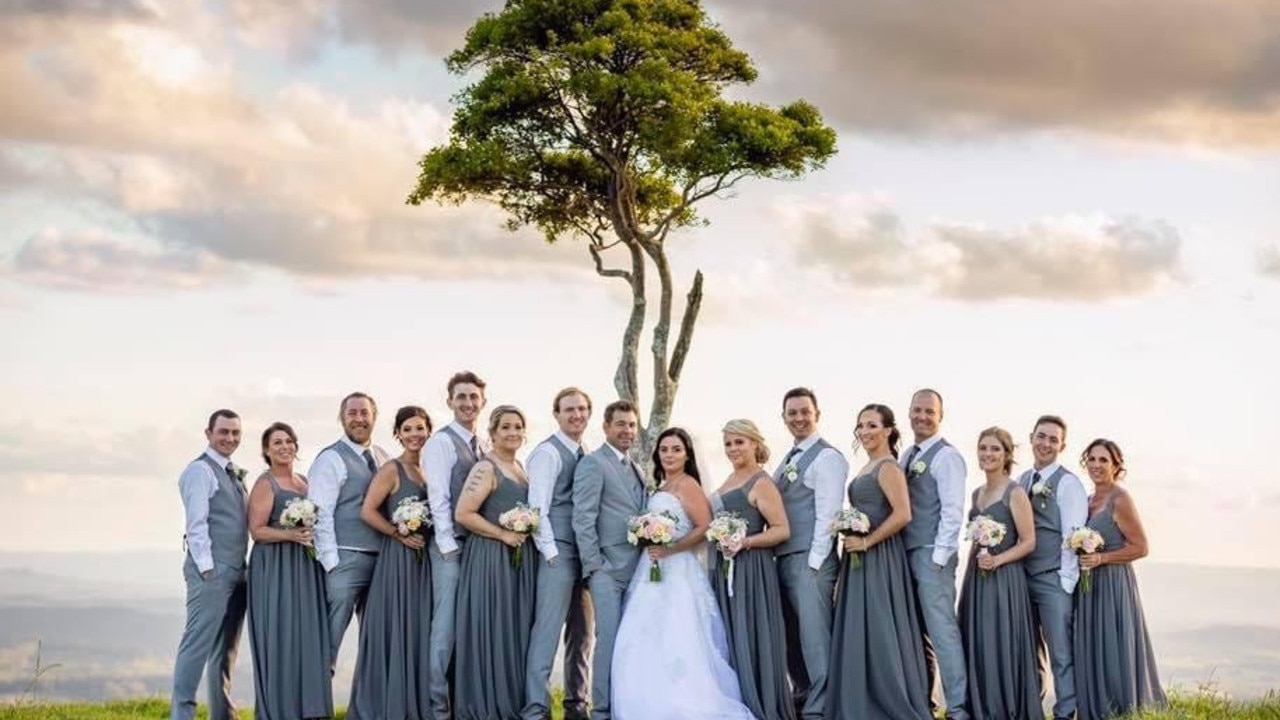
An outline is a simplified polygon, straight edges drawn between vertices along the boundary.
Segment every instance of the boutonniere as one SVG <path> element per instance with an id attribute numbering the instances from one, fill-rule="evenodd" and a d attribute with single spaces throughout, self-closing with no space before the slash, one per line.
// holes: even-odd
<path id="1" fill-rule="evenodd" d="M 233 469 L 234 476 L 239 482 L 243 483 L 246 476 L 247 472 L 244 468 L 237 467 Z"/>
<path id="2" fill-rule="evenodd" d="M 656 492 L 657 488 L 657 482 L 650 480 L 645 480 L 644 485 L 645 491 L 647 496 L 652 496 Z"/>
<path id="3" fill-rule="evenodd" d="M 910 467 L 910 471 L 913 476 L 918 476 L 923 474 L 927 470 L 927 466 L 923 460 L 916 460 Z"/>
<path id="4" fill-rule="evenodd" d="M 1031 491 L 1032 495 L 1039 500 L 1041 509 L 1045 509 L 1049 498 L 1053 497 L 1053 491 L 1046 480 L 1042 480 L 1033 484 Z"/>
<path id="5" fill-rule="evenodd" d="M 788 463 L 783 470 L 783 477 L 789 482 L 795 482 L 799 476 L 799 472 L 794 463 Z"/>

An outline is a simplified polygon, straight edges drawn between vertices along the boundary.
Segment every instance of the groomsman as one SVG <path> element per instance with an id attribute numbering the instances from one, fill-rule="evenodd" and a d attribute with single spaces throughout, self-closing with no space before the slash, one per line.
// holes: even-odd
<path id="1" fill-rule="evenodd" d="M 421 459 L 433 521 L 433 541 L 428 544 L 432 575 L 432 616 L 429 643 L 430 695 L 436 720 L 447 720 L 452 717 L 450 682 L 450 668 L 455 642 L 456 593 L 459 580 L 461 548 L 466 531 L 454 521 L 453 498 L 460 497 L 463 485 L 471 469 L 484 454 L 476 435 L 477 420 L 486 403 L 485 393 L 486 383 L 473 372 L 463 371 L 453 375 L 447 383 L 448 405 L 454 419 L 426 442 Z"/>
<path id="2" fill-rule="evenodd" d="M 849 465 L 841 453 L 820 437 L 817 426 L 820 416 L 816 395 L 809 388 L 794 388 L 784 395 L 782 417 L 795 442 L 774 473 L 774 480 L 779 488 L 792 531 L 790 538 L 774 548 L 779 574 L 787 649 L 787 660 L 797 714 L 801 719 L 822 719 L 825 712 L 831 637 L 833 592 L 838 569 L 838 557 L 828 528 L 842 508 Z"/>
<path id="3" fill-rule="evenodd" d="M 379 466 L 388 459 L 387 452 L 371 443 L 371 435 L 377 416 L 376 402 L 364 392 L 353 392 L 341 400 L 339 418 L 344 435 L 318 454 L 308 471 L 308 496 L 320 508 L 313 534 L 317 557 L 326 572 L 326 589 L 331 640 L 331 671 L 336 664 L 339 648 L 354 612 L 363 618 L 364 606 L 381 542 L 380 534 L 360 519 L 360 511 L 370 483 Z"/>
<path id="4" fill-rule="evenodd" d="M 1033 618 L 1042 674 L 1052 673 L 1055 699 L 1053 718 L 1073 718 L 1076 712 L 1073 660 L 1073 621 L 1072 598 L 1079 575 L 1078 559 L 1074 552 L 1063 548 L 1064 535 L 1087 522 L 1088 504 L 1087 493 L 1080 479 L 1060 464 L 1058 458 L 1065 446 L 1067 431 L 1065 420 L 1055 415 L 1043 415 L 1036 422 L 1030 438 L 1034 457 L 1033 468 L 1023 473 L 1018 481 L 1031 497 L 1036 533 L 1035 550 L 1023 560 L 1033 607 Z"/>
<path id="5" fill-rule="evenodd" d="M 239 716 L 231 698 L 231 676 L 246 611 L 245 559 L 248 545 L 248 532 L 244 472 L 229 460 L 241 442 L 241 422 L 237 413 L 221 408 L 210 415 L 205 432 L 208 443 L 206 450 L 186 467 L 178 482 L 184 508 L 186 556 L 183 571 L 186 587 L 186 623 L 176 656 L 171 704 L 171 720 L 190 720 L 196 716 L 196 690 L 207 665 L 209 720 L 229 720 Z"/>
<path id="6" fill-rule="evenodd" d="M 627 540 L 628 518 L 643 513 L 647 489 L 639 471 L 628 455 L 634 443 L 638 428 L 638 416 L 633 404 L 620 399 L 607 406 L 604 412 L 605 444 L 579 461 L 574 472 L 572 502 L 572 524 L 584 578 L 587 582 L 595 615 L 595 648 L 592 666 L 592 720 L 610 720 L 610 676 L 614 644 L 621 618 L 623 595 L 635 570 L 640 554 Z"/>
<path id="7" fill-rule="evenodd" d="M 553 400 L 553 414 L 559 429 L 531 452 L 526 461 L 530 504 L 539 509 L 541 519 L 533 539 L 542 557 L 537 580 L 535 617 L 527 660 L 526 694 L 527 702 L 522 715 L 527 720 L 543 720 L 550 717 L 549 680 L 563 628 L 565 647 L 565 692 L 563 706 L 565 720 L 584 720 L 589 717 L 590 695 L 590 661 L 594 631 L 594 612 L 582 573 L 573 528 L 573 493 L 575 468 L 585 452 L 582 437 L 592 412 L 591 400 L 585 392 L 574 386 L 560 391 Z"/>
<path id="8" fill-rule="evenodd" d="M 956 577 L 959 533 L 962 526 L 967 469 L 961 454 L 938 433 L 943 416 L 943 403 L 940 393 L 931 389 L 922 389 L 913 394 L 909 415 L 915 441 L 900 464 L 907 479 L 912 519 L 903 533 L 925 637 L 926 658 L 932 684 L 935 661 L 941 678 L 947 718 L 966 720 L 966 664 L 956 614 Z"/>

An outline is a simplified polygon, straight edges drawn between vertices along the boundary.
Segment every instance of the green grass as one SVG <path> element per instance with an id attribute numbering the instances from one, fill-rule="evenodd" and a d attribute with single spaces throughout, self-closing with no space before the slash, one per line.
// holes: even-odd
<path id="1" fill-rule="evenodd" d="M 169 700 L 154 698 L 93 703 L 66 703 L 26 702 L 19 704 L 0 704 L 0 720 L 166 720 L 169 716 Z M 246 710 L 239 716 L 244 720 L 252 720 L 252 711 Z M 205 708 L 201 706 L 196 717 L 200 720 L 207 718 Z M 335 720 L 344 720 L 345 710 L 340 708 Z M 557 705 L 554 719 L 559 720 L 561 716 Z"/>
<path id="2" fill-rule="evenodd" d="M 0 705 L 0 720 L 162 720 L 168 717 L 169 705 L 163 698 L 99 703 L 59 703 L 29 702 L 21 704 Z M 1272 693 L 1263 699 L 1250 701 L 1232 701 L 1207 693 L 1175 694 L 1171 698 L 1171 705 L 1167 710 L 1144 712 L 1131 717 L 1135 720 L 1218 720 L 1229 719 L 1252 720 L 1280 720 L 1280 694 Z M 253 713 L 246 711 L 240 716 L 245 720 L 251 720 Z M 204 719 L 206 715 L 202 707 L 198 717 Z M 340 711 L 337 718 L 341 720 L 346 714 Z"/>

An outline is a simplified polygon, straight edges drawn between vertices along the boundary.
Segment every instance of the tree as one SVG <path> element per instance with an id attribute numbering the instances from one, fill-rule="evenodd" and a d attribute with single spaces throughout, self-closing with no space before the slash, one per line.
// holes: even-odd
<path id="1" fill-rule="evenodd" d="M 508 213 L 507 229 L 535 226 L 550 244 L 568 237 L 584 239 L 598 275 L 627 283 L 632 300 L 613 383 L 619 396 L 640 405 L 638 378 L 639 346 L 646 319 L 649 265 L 658 275 L 658 309 L 652 333 L 653 397 L 647 420 L 642 419 L 640 456 L 647 459 L 658 433 L 668 424 L 702 300 L 703 275 L 696 271 L 672 346 L 673 277 L 664 242 L 673 229 L 705 224 L 696 211 L 697 203 L 724 194 L 745 178 L 794 179 L 822 166 L 836 152 L 834 132 L 810 103 L 799 101 L 777 108 L 722 97 L 729 85 L 751 83 L 757 76 L 752 63 L 705 14 L 698 0 L 508 0 L 503 10 L 482 16 L 467 33 L 465 44 L 446 59 L 448 70 L 457 76 L 482 75 L 456 95 L 450 142 L 432 149 L 420 160 L 421 175 L 407 202 L 488 200 Z M 617 247 L 621 267 L 606 266 L 605 253 Z"/>

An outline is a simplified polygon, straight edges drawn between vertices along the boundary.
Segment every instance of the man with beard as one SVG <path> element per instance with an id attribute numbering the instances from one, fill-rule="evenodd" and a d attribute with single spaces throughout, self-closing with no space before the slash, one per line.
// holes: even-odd
<path id="1" fill-rule="evenodd" d="M 360 512 L 367 489 L 379 466 L 388 460 L 387 452 L 371 444 L 371 433 L 378 413 L 374 400 L 364 392 L 353 392 L 341 401 L 339 418 L 345 435 L 321 452 L 316 458 L 308 472 L 309 496 L 319 509 L 313 536 L 317 557 L 326 571 L 326 586 L 331 637 L 331 668 L 335 664 L 341 642 L 354 612 L 363 615 L 364 603 L 381 543 L 380 535 L 360 519 Z"/>

